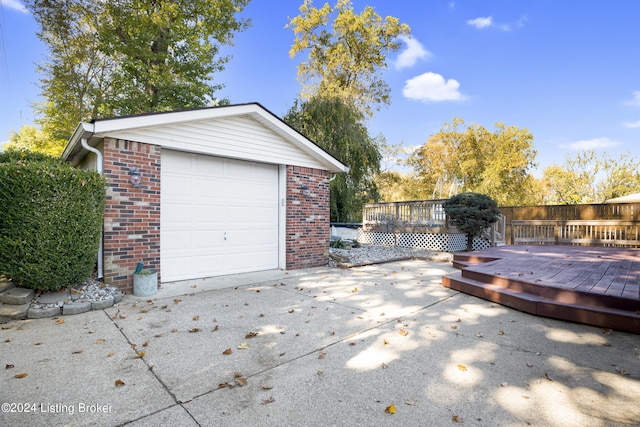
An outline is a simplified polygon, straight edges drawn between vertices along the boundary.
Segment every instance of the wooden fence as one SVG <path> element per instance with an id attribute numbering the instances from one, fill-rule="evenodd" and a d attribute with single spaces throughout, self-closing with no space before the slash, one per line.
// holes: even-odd
<path id="1" fill-rule="evenodd" d="M 564 205 L 520 207 L 500 207 L 503 218 L 489 231 L 493 234 L 489 239 L 492 243 L 521 244 L 559 244 L 625 246 L 640 247 L 640 203 L 620 203 L 614 204 Z M 415 233 L 446 233 L 451 232 L 442 204 L 446 199 L 427 200 L 365 204 L 363 210 L 363 231 Z"/>

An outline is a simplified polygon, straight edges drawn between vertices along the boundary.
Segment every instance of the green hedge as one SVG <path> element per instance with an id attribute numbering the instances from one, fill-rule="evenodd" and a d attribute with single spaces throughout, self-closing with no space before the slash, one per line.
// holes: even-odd
<path id="1" fill-rule="evenodd" d="M 59 159 L 36 153 L 11 151 L 0 154 L 0 266 L 0 274 L 9 278 L 18 286 L 47 291 L 54 291 L 87 279 L 93 270 L 97 256 L 103 220 L 105 191 L 104 178 L 96 172 L 74 168 Z"/>

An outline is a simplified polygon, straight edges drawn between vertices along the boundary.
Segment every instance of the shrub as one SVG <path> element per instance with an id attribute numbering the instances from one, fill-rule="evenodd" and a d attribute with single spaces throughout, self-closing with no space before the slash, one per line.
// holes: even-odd
<path id="1" fill-rule="evenodd" d="M 76 169 L 59 159 L 36 153 L 11 151 L 0 154 L 0 205 L 2 209 L 0 215 L 0 274 L 12 279 L 16 285 L 43 291 L 56 290 L 75 284 L 88 278 L 94 268 L 100 240 L 104 209 L 105 187 L 103 176 L 94 171 Z"/>
<path id="2" fill-rule="evenodd" d="M 467 235 L 467 251 L 471 251 L 474 237 L 481 235 L 484 229 L 485 229 L 498 220 L 500 212 L 497 207 L 497 203 L 488 196 L 483 194 L 468 192 L 453 196 L 443 203 L 443 207 L 450 223 L 460 231 Z"/>

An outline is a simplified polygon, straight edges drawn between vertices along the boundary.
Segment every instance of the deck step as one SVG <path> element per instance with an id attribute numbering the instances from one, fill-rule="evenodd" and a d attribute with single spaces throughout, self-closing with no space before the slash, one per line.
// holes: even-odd
<path id="1" fill-rule="evenodd" d="M 501 286 L 467 277 L 461 272 L 457 272 L 443 277 L 442 282 L 443 286 L 510 307 L 532 314 L 556 319 L 569 321 L 640 334 L 640 311 L 631 310 L 587 304 L 579 301 L 568 301 L 562 298 L 554 298 L 547 295 L 538 295 L 530 293 L 523 289 Z"/>

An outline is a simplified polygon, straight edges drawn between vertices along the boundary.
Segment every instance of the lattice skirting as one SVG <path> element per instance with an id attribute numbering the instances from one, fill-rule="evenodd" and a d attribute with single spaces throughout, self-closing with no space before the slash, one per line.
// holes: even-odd
<path id="1" fill-rule="evenodd" d="M 466 235 L 461 233 L 450 234 L 410 233 L 365 232 L 360 230 L 358 242 L 364 244 L 368 244 L 384 246 L 395 246 L 409 248 L 415 248 L 426 249 L 445 252 L 453 252 L 464 251 L 466 248 Z M 472 250 L 479 250 L 490 247 L 490 243 L 485 239 L 476 237 L 473 243 Z"/>

